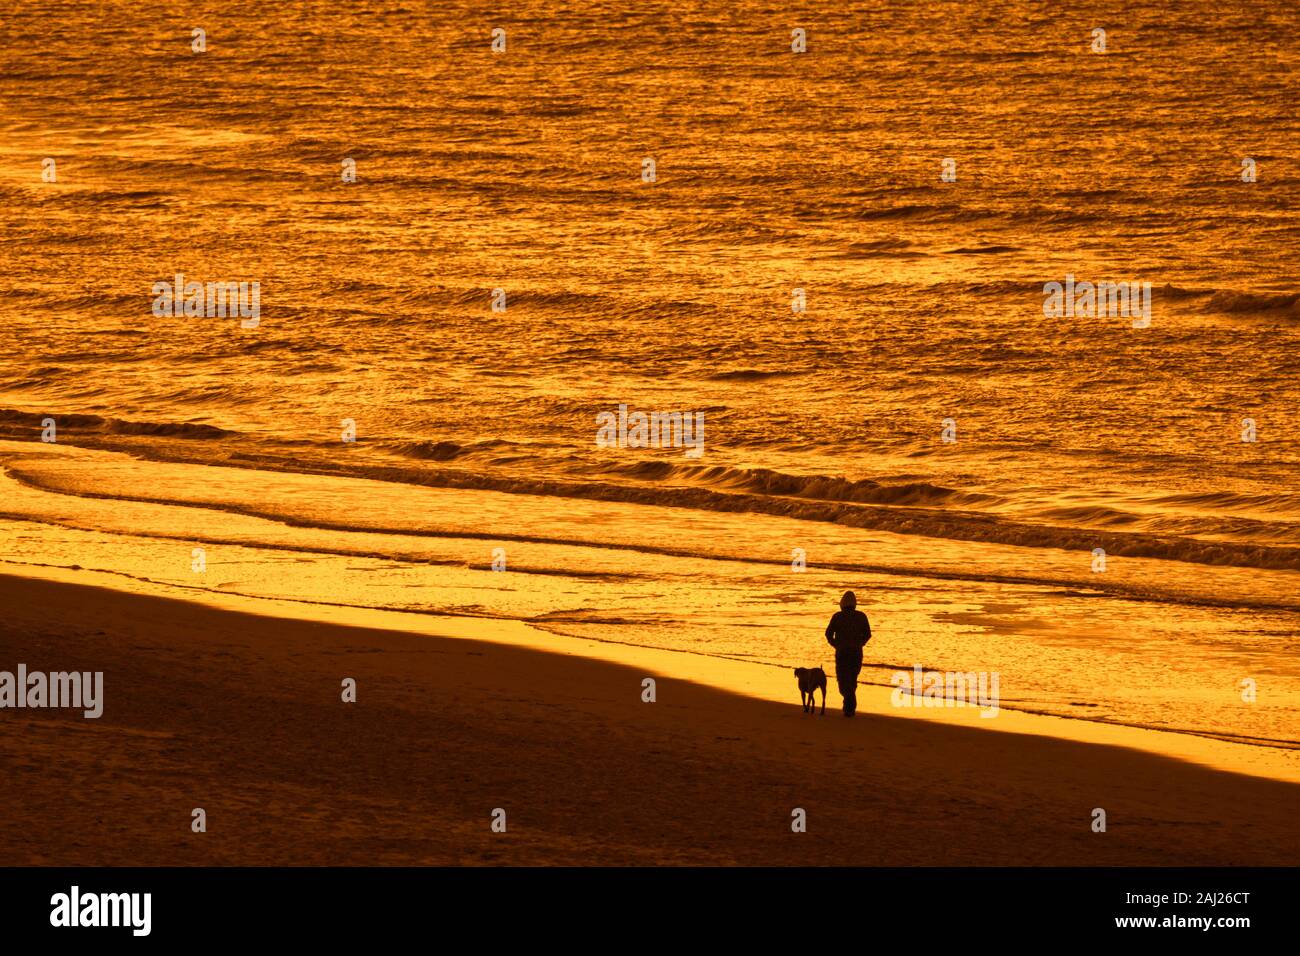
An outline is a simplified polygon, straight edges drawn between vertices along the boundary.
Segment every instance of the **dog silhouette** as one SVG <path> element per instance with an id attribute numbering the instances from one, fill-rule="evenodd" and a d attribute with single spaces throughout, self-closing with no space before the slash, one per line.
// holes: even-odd
<path id="1" fill-rule="evenodd" d="M 827 676 L 821 667 L 813 668 L 798 668 L 794 670 L 801 695 L 801 702 L 805 713 L 816 713 L 816 706 L 814 694 L 817 689 L 821 689 L 821 715 L 825 713 L 827 681 Z"/>

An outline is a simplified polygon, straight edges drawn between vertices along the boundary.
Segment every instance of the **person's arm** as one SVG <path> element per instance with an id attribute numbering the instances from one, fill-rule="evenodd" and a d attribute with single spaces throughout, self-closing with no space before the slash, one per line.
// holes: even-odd
<path id="1" fill-rule="evenodd" d="M 872 635 L 870 623 L 868 619 L 864 613 L 864 619 L 866 626 L 866 634 L 864 644 L 870 641 Z"/>
<path id="2" fill-rule="evenodd" d="M 827 641 L 832 647 L 836 646 L 834 635 L 835 629 L 835 616 L 832 617 L 826 629 L 825 634 Z"/>

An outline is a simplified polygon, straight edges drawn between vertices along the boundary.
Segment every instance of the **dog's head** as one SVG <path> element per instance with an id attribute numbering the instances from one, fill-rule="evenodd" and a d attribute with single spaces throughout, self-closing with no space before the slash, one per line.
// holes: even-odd
<path id="1" fill-rule="evenodd" d="M 796 668 L 794 671 L 799 687 L 804 690 L 824 685 L 826 678 L 824 672 L 820 666 L 815 668 Z"/>

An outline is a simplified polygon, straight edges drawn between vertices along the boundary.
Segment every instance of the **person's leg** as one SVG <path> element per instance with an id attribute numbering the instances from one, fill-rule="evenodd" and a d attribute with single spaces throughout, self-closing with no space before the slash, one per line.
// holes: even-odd
<path id="1" fill-rule="evenodd" d="M 844 711 L 847 716 L 853 716 L 856 711 L 856 690 L 862 663 L 861 656 L 852 658 L 846 658 L 843 662 L 837 661 L 837 676 L 844 701 Z"/>
<path id="2" fill-rule="evenodd" d="M 846 716 L 851 716 L 856 705 L 855 692 L 858 668 L 853 667 L 853 662 L 850 658 L 837 655 L 836 660 L 836 675 L 838 687 L 843 699 L 843 711 Z"/>

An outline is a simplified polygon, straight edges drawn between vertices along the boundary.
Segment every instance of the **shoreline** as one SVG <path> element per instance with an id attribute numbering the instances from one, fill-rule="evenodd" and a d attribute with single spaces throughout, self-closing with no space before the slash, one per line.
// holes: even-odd
<path id="1" fill-rule="evenodd" d="M 449 639 L 483 640 L 550 653 L 563 654 L 666 673 L 729 692 L 779 704 L 798 699 L 789 667 L 684 649 L 659 648 L 592 637 L 560 635 L 519 620 L 369 607 L 225 593 L 195 586 L 195 604 L 259 617 L 335 624 Z M 864 669 L 858 688 L 859 711 L 900 719 L 918 719 L 997 732 L 1011 732 L 1078 742 L 1125 747 L 1196 763 L 1213 769 L 1300 784 L 1300 750 L 1244 740 L 1232 740 L 1183 729 L 1176 730 L 1062 716 L 1001 704 L 996 720 L 981 719 L 977 707 L 893 707 L 890 685 L 866 681 L 871 671 Z M 187 588 L 141 580 L 116 572 L 17 565 L 0 560 L 0 576 L 52 581 L 112 591 L 187 601 Z M 831 697 L 838 701 L 833 672 L 828 670 Z M 131 591 L 120 588 L 122 578 L 131 582 Z"/>
<path id="2" fill-rule="evenodd" d="M 1 442 L 9 555 L 24 575 L 97 568 L 111 587 L 136 591 L 158 584 L 198 601 L 222 601 L 205 592 L 246 593 L 251 612 L 338 619 L 328 605 L 404 611 L 397 629 L 438 633 L 451 614 L 536 623 L 571 647 L 573 636 L 772 663 L 782 682 L 764 697 L 786 701 L 785 667 L 829 663 L 819 594 L 835 593 L 846 578 L 867 594 L 886 637 L 873 648 L 871 678 L 882 684 L 919 662 L 930 670 L 1000 672 L 1006 709 L 1121 728 L 1188 734 L 1280 751 L 1269 759 L 1132 736 L 1120 742 L 1209 761 L 1219 767 L 1295 779 L 1300 752 L 1288 703 L 1300 700 L 1300 678 L 1277 636 L 1294 629 L 1294 612 L 1276 608 L 1273 596 L 1284 591 L 1294 599 L 1294 574 L 1222 569 L 1211 578 L 1148 559 L 1116 559 L 1105 575 L 1094 574 L 1087 555 L 1023 550 L 818 527 L 794 518 L 752 517 L 593 502 L 584 504 L 494 492 L 385 486 L 384 482 L 153 462 L 55 444 Z M 692 676 L 715 665 L 679 656 L 671 671 Z M 786 573 L 785 554 L 813 556 L 804 576 Z M 213 567 L 197 578 L 189 565 L 198 545 Z M 1249 675 L 1259 679 L 1258 706 L 1236 687 Z M 677 590 L 665 609 L 662 582 L 687 581 L 701 585 Z M 508 553 L 508 575 L 484 577 L 484 571 Z M 1086 733 L 1066 728 L 1045 732 L 1072 738 Z M 1133 597 L 1149 581 L 1161 582 L 1140 600 Z"/>
<path id="3" fill-rule="evenodd" d="M 1092 725 L 1095 741 L 1056 736 L 1066 719 L 1007 714 L 967 726 L 956 708 L 899 715 L 866 686 L 852 722 L 836 714 L 834 684 L 825 717 L 802 714 L 792 674 L 721 658 L 682 679 L 682 653 L 555 637 L 518 622 L 439 618 L 411 631 L 413 615 L 387 611 L 312 619 L 291 602 L 231 600 L 239 609 L 87 586 L 91 572 L 51 572 L 83 583 L 0 574 L 0 598 L 10 610 L 0 625 L 0 666 L 104 671 L 104 716 L 93 721 L 56 711 L 0 711 L 15 731 L 0 736 L 16 799 L 0 842 L 0 862 L 54 865 L 572 864 L 983 865 L 1295 865 L 1300 827 L 1290 810 L 1300 792 L 1285 760 L 1278 780 L 1214 769 L 1202 761 L 1233 745 L 1197 740 L 1185 755 L 1132 746 L 1146 731 Z M 790 832 L 792 808 L 807 810 L 807 833 Z M 207 811 L 208 833 L 190 832 L 194 807 Z M 341 702 L 340 681 L 357 680 L 357 703 Z M 507 809 L 507 833 L 489 829 L 494 808 Z M 1091 813 L 1106 809 L 1108 832 L 1093 833 Z M 654 704 L 641 701 L 645 677 L 657 681 Z M 39 847 L 21 837 L 25 832 L 46 835 Z"/>

